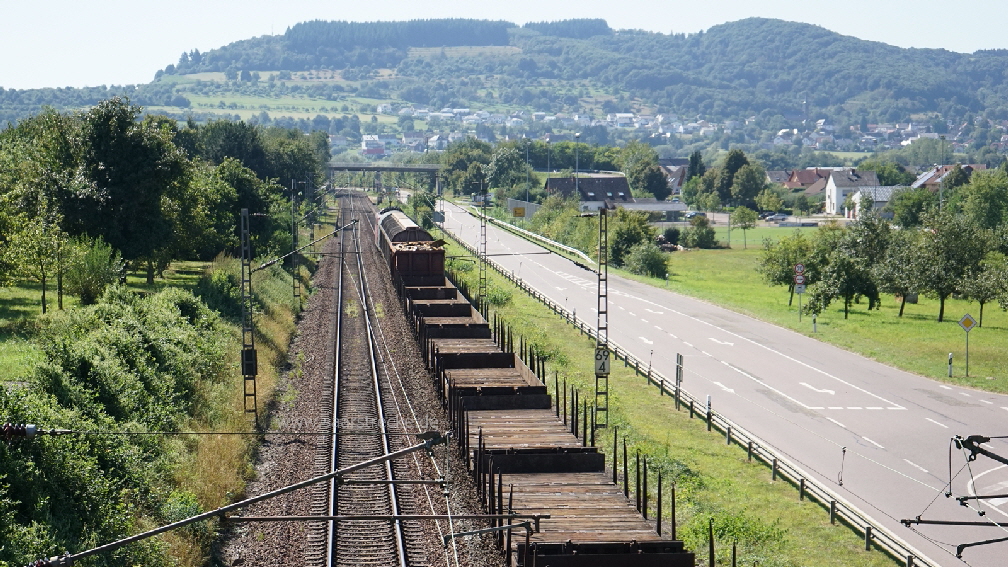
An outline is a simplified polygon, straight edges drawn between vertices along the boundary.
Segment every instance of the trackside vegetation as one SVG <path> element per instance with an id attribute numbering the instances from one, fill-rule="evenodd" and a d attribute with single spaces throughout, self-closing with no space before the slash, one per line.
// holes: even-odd
<path id="1" fill-rule="evenodd" d="M 622 464 L 622 443 L 625 436 L 632 478 L 637 451 L 648 460 L 650 508 L 654 514 L 657 500 L 656 477 L 660 469 L 664 485 L 663 530 L 668 530 L 671 522 L 668 501 L 672 485 L 676 490 L 677 534 L 698 557 L 698 565 L 706 565 L 708 522 L 713 521 L 718 564 L 730 564 L 732 542 L 737 542 L 739 564 L 781 567 L 816 566 L 891 566 L 897 563 L 881 552 L 865 553 L 860 536 L 844 527 L 830 524 L 828 511 L 817 504 L 799 501 L 795 488 L 783 482 L 771 483 L 769 470 L 763 465 L 747 462 L 744 448 L 726 446 L 722 437 L 707 432 L 701 419 L 690 419 L 687 411 L 676 411 L 674 401 L 646 384 L 646 380 L 621 364 L 614 363 L 610 380 L 610 423 L 618 429 L 618 453 Z M 560 382 L 587 395 L 594 386 L 591 362 L 595 343 L 491 269 L 488 273 L 488 299 L 492 310 L 523 335 L 529 345 L 548 359 L 546 381 L 550 394 L 554 394 L 554 371 Z M 472 289 L 477 289 L 478 273 L 468 252 L 440 231 L 438 237 L 447 239 L 450 268 Z M 595 439 L 611 467 L 613 452 L 613 429 L 600 430 Z M 633 501 L 634 481 L 629 484 Z"/>

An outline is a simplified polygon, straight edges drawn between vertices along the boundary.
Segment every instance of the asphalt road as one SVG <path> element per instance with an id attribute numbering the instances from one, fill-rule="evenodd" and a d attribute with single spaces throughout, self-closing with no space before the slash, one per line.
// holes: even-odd
<path id="1" fill-rule="evenodd" d="M 670 378 L 674 375 L 676 353 L 684 354 L 684 388 L 697 397 L 711 395 L 713 408 L 743 426 L 827 484 L 888 529 L 943 566 L 963 565 L 954 555 L 956 544 L 1008 537 L 1008 530 L 992 523 L 1008 525 L 1008 497 L 971 504 L 973 510 L 941 495 L 949 478 L 950 438 L 955 435 L 1008 435 L 1008 396 L 945 385 L 880 363 L 799 334 L 702 301 L 615 276 L 610 276 L 609 330 L 611 339 Z M 570 261 L 489 224 L 487 251 L 493 259 L 541 292 L 590 323 L 596 320 L 596 276 Z M 982 456 L 967 467 L 963 452 L 952 450 L 953 494 L 1008 494 L 1008 467 Z M 475 246 L 479 237 L 479 221 L 454 204 L 445 204 L 445 228 Z M 965 549 L 962 560 L 971 565 L 996 567 L 1008 564 L 1008 542 Z M 989 527 L 923 526 L 916 532 L 901 525 L 897 520 L 920 515 L 927 519 L 992 522 Z M 996 440 L 986 447 L 1008 457 L 1008 441 Z M 750 285 L 764 285 L 754 272 Z"/>

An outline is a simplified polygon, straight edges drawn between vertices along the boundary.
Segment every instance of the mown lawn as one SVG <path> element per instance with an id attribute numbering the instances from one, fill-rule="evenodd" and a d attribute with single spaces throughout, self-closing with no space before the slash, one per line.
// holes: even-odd
<path id="1" fill-rule="evenodd" d="M 621 443 L 625 435 L 631 462 L 637 450 L 648 457 L 651 511 L 655 511 L 657 469 L 665 476 L 664 526 L 667 531 L 670 519 L 667 499 L 673 480 L 677 488 L 677 512 L 678 534 L 698 556 L 698 565 L 706 565 L 706 526 L 710 517 L 725 535 L 717 543 L 718 564 L 729 564 L 731 540 L 738 537 L 741 565 L 784 566 L 889 566 L 897 563 L 880 552 L 864 552 L 862 536 L 844 527 L 830 524 L 827 509 L 809 502 L 799 502 L 795 488 L 783 482 L 772 483 L 766 465 L 747 462 L 744 448 L 726 445 L 722 436 L 708 432 L 702 419 L 690 419 L 687 411 L 676 411 L 672 398 L 659 396 L 656 390 L 621 364 L 615 363 L 611 380 L 611 424 L 617 427 Z M 511 300 L 494 311 L 549 356 L 547 374 L 567 381 L 567 388 L 578 388 L 585 399 L 594 387 L 592 360 L 594 343 L 490 269 L 491 286 L 510 292 Z M 595 441 L 607 455 L 607 463 L 612 463 L 613 429 L 600 430 Z M 461 276 L 470 281 L 470 289 L 476 289 L 477 270 L 471 267 Z M 467 255 L 458 245 L 449 244 L 448 256 Z M 547 379 L 549 390 L 554 393 L 554 379 Z M 632 461 L 629 476 L 635 476 Z"/>
<path id="2" fill-rule="evenodd" d="M 756 272 L 761 246 L 752 246 L 748 249 L 695 250 L 672 253 L 669 263 L 671 271 L 668 286 L 671 290 L 722 305 L 728 308 L 799 332 L 905 370 L 949 383 L 1008 394 L 1008 315 L 995 304 L 985 304 L 983 326 L 970 331 L 969 377 L 965 377 L 965 333 L 957 323 L 966 312 L 978 319 L 980 312 L 978 303 L 955 299 L 946 300 L 944 323 L 937 323 L 939 301 L 921 295 L 918 304 L 907 304 L 903 317 L 898 317 L 899 303 L 892 295 L 883 296 L 881 309 L 868 312 L 866 300 L 852 306 L 848 318 L 844 320 L 843 303 L 838 301 L 817 318 L 817 332 L 813 332 L 812 318 L 804 315 L 798 321 L 798 296 L 789 307 L 787 288 L 767 286 Z M 665 281 L 615 270 L 622 276 L 664 287 Z M 954 356 L 953 378 L 947 377 L 947 357 L 950 352 Z"/>

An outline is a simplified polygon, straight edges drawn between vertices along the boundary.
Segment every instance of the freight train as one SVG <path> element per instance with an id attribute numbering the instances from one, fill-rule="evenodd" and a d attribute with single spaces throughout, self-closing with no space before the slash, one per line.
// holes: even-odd
<path id="1" fill-rule="evenodd" d="M 549 514 L 532 534 L 518 530 L 513 538 L 504 521 L 497 521 L 499 546 L 507 565 L 522 567 L 581 567 L 585 566 L 694 567 L 695 558 L 680 541 L 661 537 L 630 501 L 625 479 L 623 491 L 606 468 L 605 455 L 587 441 L 595 432 L 589 432 L 586 418 L 582 430 L 575 402 L 567 412 L 567 396 L 552 398 L 542 378 L 543 364 L 519 342 L 518 354 L 515 350 L 515 332 L 467 298 L 465 285 L 456 285 L 446 273 L 443 241 L 437 241 L 399 209 L 382 209 L 375 221 L 375 241 L 384 256 L 404 309 L 410 319 L 440 399 L 447 412 L 464 461 L 475 482 L 485 511 L 490 514 Z"/>

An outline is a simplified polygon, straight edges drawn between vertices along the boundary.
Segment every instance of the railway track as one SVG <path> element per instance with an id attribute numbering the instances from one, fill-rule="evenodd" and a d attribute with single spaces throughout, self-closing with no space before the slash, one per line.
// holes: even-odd
<path id="1" fill-rule="evenodd" d="M 375 303 L 368 285 L 368 271 L 379 264 L 369 230 L 373 225 L 374 212 L 367 198 L 349 193 L 340 198 L 341 225 L 357 219 L 355 229 L 343 231 L 339 240 L 335 294 L 330 333 L 334 340 L 331 374 L 333 385 L 331 404 L 332 416 L 325 429 L 334 434 L 330 446 L 316 452 L 314 468 L 323 473 L 415 444 L 415 438 L 407 433 L 428 430 L 430 424 L 422 424 L 412 403 L 382 322 L 385 307 L 396 307 L 395 302 Z M 451 532 L 453 522 L 392 519 L 399 515 L 450 515 L 450 506 L 440 486 L 432 481 L 445 478 L 444 466 L 432 456 L 415 454 L 404 459 L 363 469 L 347 477 L 343 482 L 322 487 L 312 493 L 311 512 L 318 516 L 336 516 L 342 519 L 313 523 L 309 526 L 306 564 L 313 566 L 389 566 L 416 567 L 460 565 L 454 545 L 445 552 L 431 551 L 437 538 Z"/>

